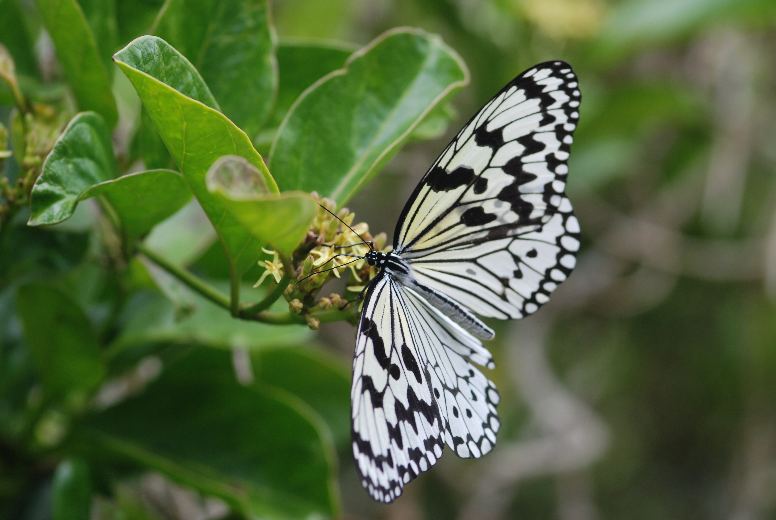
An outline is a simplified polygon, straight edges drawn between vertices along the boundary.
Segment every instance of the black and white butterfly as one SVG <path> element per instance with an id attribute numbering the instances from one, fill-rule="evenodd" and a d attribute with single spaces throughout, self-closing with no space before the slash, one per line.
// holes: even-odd
<path id="1" fill-rule="evenodd" d="M 460 457 L 481 457 L 493 448 L 499 426 L 497 389 L 477 367 L 493 368 L 492 356 L 479 340 L 492 338 L 495 332 L 478 318 L 518 319 L 535 312 L 574 268 L 580 229 L 565 193 L 569 149 L 579 116 L 580 94 L 576 77 L 568 63 L 555 61 L 539 64 L 513 79 L 464 126 L 421 180 L 403 210 L 396 227 L 392 253 L 370 251 L 364 258 L 380 270 L 367 289 L 357 336 L 352 385 L 352 449 L 363 484 L 374 499 L 387 503 L 398 497 L 408 482 L 435 464 L 447 444 Z"/>

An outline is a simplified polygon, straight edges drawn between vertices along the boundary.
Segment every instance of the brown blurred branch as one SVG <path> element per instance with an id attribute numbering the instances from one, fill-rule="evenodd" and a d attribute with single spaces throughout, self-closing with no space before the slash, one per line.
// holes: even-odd
<path id="1" fill-rule="evenodd" d="M 774 210 L 769 232 L 766 241 L 764 262 L 765 268 L 765 287 L 767 292 L 771 298 L 776 299 L 776 210 Z"/>
<path id="2" fill-rule="evenodd" d="M 702 62 L 710 71 L 711 105 L 714 109 L 713 118 L 713 143 L 710 151 L 702 209 L 703 219 L 721 232 L 730 232 L 736 228 L 741 217 L 744 190 L 748 173 L 748 168 L 753 152 L 754 117 L 755 113 L 754 78 L 756 67 L 756 49 L 742 32 L 727 29 L 715 32 L 707 39 L 701 42 L 702 53 L 706 55 Z"/>

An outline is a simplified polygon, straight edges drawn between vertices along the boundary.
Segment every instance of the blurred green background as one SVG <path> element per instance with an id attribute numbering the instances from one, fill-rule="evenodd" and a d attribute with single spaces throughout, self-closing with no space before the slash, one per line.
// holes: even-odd
<path id="1" fill-rule="evenodd" d="M 413 139 L 348 205 L 374 232 L 391 232 L 408 193 L 460 125 L 519 71 L 541 61 L 560 58 L 574 65 L 582 92 L 581 120 L 571 152 L 568 193 L 582 225 L 583 246 L 575 272 L 540 312 L 524 321 L 496 324 L 494 380 L 502 393 L 500 438 L 494 451 L 482 460 L 459 460 L 447 452 L 437 467 L 408 486 L 399 501 L 387 506 L 374 504 L 361 487 L 349 452 L 349 380 L 355 330 L 347 322 L 324 324 L 319 331 L 233 321 L 226 312 L 194 298 L 138 262 L 112 262 L 98 236 L 93 209 L 86 206 L 56 228 L 25 228 L 25 210 L 1 230 L 0 258 L 0 517 L 20 518 L 79 518 L 86 502 L 95 518 L 184 518 L 307 517 L 384 518 L 737 519 L 776 518 L 776 164 L 776 3 L 771 0 L 375 0 L 283 0 L 272 3 L 272 17 L 280 46 L 311 40 L 342 42 L 343 53 L 362 46 L 392 27 L 412 25 L 440 35 L 466 61 L 471 78 L 422 141 Z M 35 2 L 0 1 L 0 41 L 9 48 L 26 95 L 56 107 L 64 86 Z M 183 210 L 146 239 L 222 288 L 227 285 L 224 265 L 202 215 Z M 108 23 L 92 26 L 110 55 L 151 26 L 163 1 L 114 2 L 82 1 L 83 10 Z M 68 322 L 83 349 L 111 348 L 109 365 L 74 367 L 63 380 L 36 367 L 70 363 L 70 359 L 33 360 Z M 89 377 L 102 382 L 95 398 L 78 393 L 61 403 L 39 391 L 38 378 L 48 379 L 49 388 L 90 387 Z M 257 150 L 266 154 L 281 113 L 255 135 Z M 28 41 L 10 41 L 13 15 L 23 20 Z M 113 145 L 129 149 L 121 110 Z M 114 92 L 131 100 L 131 87 L 115 72 Z M 254 384 L 241 387 L 239 369 L 248 358 Z M 0 113 L 7 127 L 12 103 L 5 91 Z M 117 306 L 112 295 L 130 287 L 132 295 Z M 153 135 L 141 158 L 152 163 Z M 74 299 L 84 312 L 66 312 Z M 170 165 L 163 152 L 157 164 Z"/>

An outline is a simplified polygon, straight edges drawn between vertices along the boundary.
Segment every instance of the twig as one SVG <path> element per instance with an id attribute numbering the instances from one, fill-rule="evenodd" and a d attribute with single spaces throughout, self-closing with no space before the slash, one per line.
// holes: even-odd
<path id="1" fill-rule="evenodd" d="M 227 296 L 188 271 L 170 262 L 155 252 L 149 249 L 142 244 L 137 244 L 137 250 L 156 265 L 183 283 L 198 294 L 227 311 L 232 312 L 234 302 Z M 292 325 L 309 323 L 305 315 L 293 313 L 289 311 L 283 312 L 264 310 L 280 297 L 290 278 L 285 283 L 281 281 L 272 293 L 256 305 L 245 308 L 238 307 L 233 316 L 239 319 L 281 325 Z M 310 316 L 320 323 L 348 320 L 352 315 L 350 311 L 335 309 L 327 309 L 310 313 Z"/>
<path id="2" fill-rule="evenodd" d="M 291 281 L 290 277 L 286 276 L 280 280 L 269 294 L 264 298 L 255 304 L 244 308 L 240 309 L 239 314 L 241 315 L 248 316 L 256 314 L 267 309 L 276 301 L 281 297 L 284 291 Z"/>
<path id="3" fill-rule="evenodd" d="M 208 300 L 225 309 L 231 311 L 231 304 L 229 298 L 188 271 L 179 267 L 146 247 L 142 244 L 137 244 L 138 251 L 155 264 L 183 283 L 188 287 Z"/>

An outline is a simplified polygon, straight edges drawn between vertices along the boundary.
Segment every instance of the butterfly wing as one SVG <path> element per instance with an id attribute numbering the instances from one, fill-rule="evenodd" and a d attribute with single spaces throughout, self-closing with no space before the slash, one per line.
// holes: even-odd
<path id="1" fill-rule="evenodd" d="M 495 388 L 470 361 L 486 365 L 491 363 L 490 354 L 472 337 L 413 292 L 399 284 L 386 274 L 381 274 L 372 283 L 365 299 L 358 332 L 351 393 L 353 453 L 364 486 L 376 500 L 390 502 L 401 494 L 404 485 L 434 464 L 441 455 L 444 442 L 462 456 L 481 456 L 493 446 L 498 425 L 495 408 L 498 398 Z"/>
<path id="2" fill-rule="evenodd" d="M 490 352 L 474 337 L 454 322 L 420 295 L 410 289 L 403 288 L 403 307 L 414 327 L 419 356 L 427 368 L 431 389 L 440 411 L 444 441 L 458 456 L 466 458 L 471 457 L 477 458 L 489 452 L 495 443 L 499 424 L 496 407 L 499 401 L 499 395 L 494 384 L 486 378 L 474 364 L 495 368 Z"/>
<path id="3" fill-rule="evenodd" d="M 394 250 L 410 263 L 418 282 L 453 298 L 481 316 L 499 318 L 518 318 L 536 311 L 573 269 L 579 244 L 579 224 L 565 195 L 565 180 L 570 146 L 579 116 L 580 95 L 576 77 L 568 63 L 554 61 L 538 65 L 524 72 L 507 85 L 469 121 L 443 152 L 418 185 L 402 213 L 394 237 Z"/>

